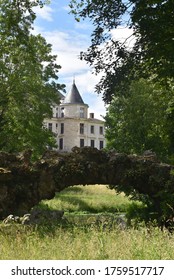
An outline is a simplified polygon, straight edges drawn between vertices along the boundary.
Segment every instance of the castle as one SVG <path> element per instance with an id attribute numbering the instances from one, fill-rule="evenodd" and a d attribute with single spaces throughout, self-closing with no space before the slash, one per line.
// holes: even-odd
<path id="1" fill-rule="evenodd" d="M 104 121 L 95 118 L 94 113 L 90 113 L 88 118 L 88 111 L 89 105 L 85 104 L 77 88 L 74 80 L 70 91 L 65 97 L 61 95 L 60 105 L 55 104 L 52 106 L 53 114 L 51 119 L 44 119 L 44 126 L 53 132 L 56 138 L 57 148 L 60 151 L 66 152 L 70 152 L 74 146 L 81 147 L 87 146 L 94 147 L 101 149 L 105 147 L 105 135 Z"/>

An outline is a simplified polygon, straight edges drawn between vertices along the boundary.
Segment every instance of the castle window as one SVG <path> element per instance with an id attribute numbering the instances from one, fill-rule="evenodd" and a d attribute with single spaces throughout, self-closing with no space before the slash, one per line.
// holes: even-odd
<path id="1" fill-rule="evenodd" d="M 100 135 L 103 135 L 103 126 L 101 126 L 100 125 L 99 130 Z"/>
<path id="2" fill-rule="evenodd" d="M 58 107 L 56 107 L 56 118 L 58 118 Z"/>
<path id="3" fill-rule="evenodd" d="M 91 125 L 90 131 L 92 135 L 93 133 L 94 135 L 94 125 Z"/>
<path id="4" fill-rule="evenodd" d="M 104 145 L 103 141 L 101 140 L 99 143 L 99 148 L 102 149 L 103 149 Z"/>
<path id="5" fill-rule="evenodd" d="M 84 118 L 84 108 L 82 107 L 80 107 L 80 118 Z"/>
<path id="6" fill-rule="evenodd" d="M 84 147 L 84 139 L 80 139 L 80 147 Z"/>
<path id="7" fill-rule="evenodd" d="M 61 123 L 61 129 L 60 133 L 63 134 L 64 134 L 64 123 Z"/>
<path id="8" fill-rule="evenodd" d="M 51 132 L 52 130 L 52 123 L 48 123 L 48 128 Z"/>
<path id="9" fill-rule="evenodd" d="M 61 110 L 61 118 L 65 117 L 64 116 L 64 107 L 62 107 Z"/>
<path id="10" fill-rule="evenodd" d="M 63 138 L 60 138 L 59 141 L 59 150 L 63 150 Z"/>
<path id="11" fill-rule="evenodd" d="M 95 146 L 95 140 L 91 140 L 91 147 L 94 148 Z"/>
<path id="12" fill-rule="evenodd" d="M 84 134 L 84 124 L 82 123 L 80 123 L 80 134 Z"/>

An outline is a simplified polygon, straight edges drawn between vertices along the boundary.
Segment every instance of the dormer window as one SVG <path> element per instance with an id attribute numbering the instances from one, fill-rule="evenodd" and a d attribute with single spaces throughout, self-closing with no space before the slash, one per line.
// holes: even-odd
<path id="1" fill-rule="evenodd" d="M 90 118 L 94 119 L 94 113 L 90 113 Z"/>

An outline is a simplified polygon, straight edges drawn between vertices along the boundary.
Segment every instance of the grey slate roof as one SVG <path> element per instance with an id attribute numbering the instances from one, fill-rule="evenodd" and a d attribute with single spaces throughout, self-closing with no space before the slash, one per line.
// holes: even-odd
<path id="1" fill-rule="evenodd" d="M 73 81 L 72 87 L 70 91 L 67 95 L 64 100 L 64 103 L 77 104 L 75 103 L 80 104 L 84 104 L 83 100 L 76 86 L 75 81 Z"/>

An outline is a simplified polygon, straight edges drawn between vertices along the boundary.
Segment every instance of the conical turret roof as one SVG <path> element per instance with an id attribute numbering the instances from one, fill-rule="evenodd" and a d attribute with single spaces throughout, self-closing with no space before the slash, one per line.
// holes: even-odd
<path id="1" fill-rule="evenodd" d="M 83 100 L 76 86 L 75 81 L 74 79 L 73 82 L 70 92 L 67 95 L 64 100 L 64 103 L 77 104 L 75 103 L 80 104 L 84 104 Z"/>

